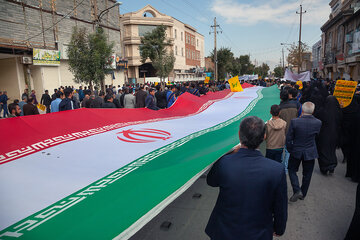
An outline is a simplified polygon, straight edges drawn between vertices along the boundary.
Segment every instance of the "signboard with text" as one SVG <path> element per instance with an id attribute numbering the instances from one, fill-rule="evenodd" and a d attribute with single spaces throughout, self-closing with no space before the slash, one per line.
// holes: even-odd
<path id="1" fill-rule="evenodd" d="M 338 80 L 336 84 L 335 89 L 333 94 L 337 99 L 342 109 L 348 106 L 349 106 L 352 101 L 357 85 L 357 82 L 353 81 L 342 80 Z"/>
<path id="2" fill-rule="evenodd" d="M 55 66 L 59 66 L 60 64 L 60 51 L 53 50 L 39 49 L 34 48 L 33 51 L 33 65 L 38 65 Z"/>
<path id="3" fill-rule="evenodd" d="M 128 61 L 123 59 L 120 59 L 120 57 L 116 57 L 116 68 L 117 70 L 128 69 Z"/>

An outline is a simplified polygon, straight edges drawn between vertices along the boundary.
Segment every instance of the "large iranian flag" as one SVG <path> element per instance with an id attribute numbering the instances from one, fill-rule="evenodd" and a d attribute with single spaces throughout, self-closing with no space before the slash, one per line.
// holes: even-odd
<path id="1" fill-rule="evenodd" d="M 154 111 L 146 109 L 81 109 L 38 116 L 29 116 L 0 120 L 1 143 L 0 148 L 0 239 L 98 239 L 127 239 L 191 185 L 213 162 L 238 143 L 238 127 L 241 119 L 249 115 L 255 115 L 265 120 L 269 118 L 269 110 L 271 105 L 278 102 L 278 90 L 274 87 L 269 88 L 249 87 L 238 93 L 224 91 L 210 94 L 200 98 L 186 93 L 169 109 Z"/>

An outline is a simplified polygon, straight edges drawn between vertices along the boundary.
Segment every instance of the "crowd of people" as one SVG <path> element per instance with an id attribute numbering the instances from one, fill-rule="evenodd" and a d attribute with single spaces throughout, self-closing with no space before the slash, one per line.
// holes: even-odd
<path id="1" fill-rule="evenodd" d="M 122 87 L 109 86 L 105 86 L 105 92 L 96 87 L 92 90 L 91 86 L 75 88 L 72 86 L 62 86 L 55 90 L 51 96 L 46 89 L 41 98 L 39 103 L 37 99 L 35 90 L 32 90 L 30 95 L 28 89 L 25 89 L 20 101 L 16 99 L 10 104 L 8 104 L 9 99 L 6 91 L 0 93 L 0 101 L 1 105 L 0 114 L 3 109 L 3 118 L 21 116 L 40 114 L 36 104 L 40 103 L 46 107 L 46 113 L 50 113 L 81 108 L 147 108 L 153 110 L 158 110 L 168 108 L 172 106 L 180 95 L 187 92 L 196 96 L 206 95 L 209 92 L 215 92 L 230 88 L 229 83 L 224 81 L 213 82 L 205 84 L 200 81 L 195 82 L 175 83 L 169 84 L 162 87 L 161 84 L 150 83 L 142 84 L 127 84 Z"/>
<path id="2" fill-rule="evenodd" d="M 273 235 L 278 236 L 284 234 L 287 220 L 287 197 L 286 174 L 288 174 L 293 192 L 289 200 L 293 202 L 305 199 L 308 193 L 316 159 L 318 160 L 320 171 L 323 175 L 330 176 L 334 174 L 339 160 L 336 153 L 337 149 L 341 149 L 344 157 L 340 160 L 347 163 L 346 177 L 355 182 L 360 182 L 360 96 L 360 83 L 349 107 L 341 108 L 337 99 L 333 94 L 336 82 L 328 80 L 318 79 L 303 83 L 303 88 L 293 82 L 283 82 L 279 80 L 265 81 L 259 80 L 250 81 L 251 84 L 265 87 L 277 84 L 280 90 L 280 101 L 269 109 L 272 117 L 265 123 L 257 117 L 248 117 L 241 121 L 239 135 L 241 145 L 234 150 L 233 154 L 227 155 L 214 164 L 207 177 L 208 185 L 221 188 L 218 200 L 209 221 L 206 232 L 213 239 L 237 239 L 239 235 L 246 239 L 272 239 Z M 67 86 L 54 89 L 52 96 L 46 89 L 38 103 L 35 90 L 30 93 L 25 88 L 21 101 L 15 100 L 8 105 L 9 98 L 6 91 L 0 93 L 0 103 L 4 118 L 39 114 L 37 104 L 41 102 L 46 108 L 46 113 L 50 113 L 81 108 L 147 108 L 153 110 L 170 108 L 181 94 L 188 93 L 198 96 L 230 88 L 229 83 L 225 81 L 208 83 L 200 82 L 175 83 L 163 86 L 150 83 L 133 85 L 127 84 L 122 87 L 106 86 L 104 91 L 81 86 L 77 89 Z M 360 239 L 359 227 L 360 221 L 360 187 L 358 187 L 356 211 L 346 238 L 347 240 Z M 266 154 L 265 158 L 256 150 L 265 139 L 266 143 Z M 303 177 L 301 185 L 297 175 L 301 164 Z M 244 218 L 233 218 L 234 214 L 242 215 Z M 234 206 L 229 212 L 228 205 Z M 233 223 L 223 225 L 224 221 Z"/>
<path id="3" fill-rule="evenodd" d="M 294 83 L 277 81 L 280 91 L 280 101 L 269 109 L 272 116 L 266 123 L 258 117 L 251 116 L 241 120 L 239 133 L 240 145 L 236 146 L 234 150 L 217 161 L 213 166 L 207 176 L 207 181 L 210 186 L 220 187 L 219 196 L 205 231 L 211 239 L 273 239 L 273 236 L 280 236 L 284 234 L 286 226 L 288 202 L 286 178 L 287 173 L 294 193 L 288 200 L 294 202 L 305 199 L 308 193 L 316 159 L 318 160 L 320 171 L 323 175 L 330 176 L 334 174 L 338 162 L 336 150 L 341 148 L 347 165 L 346 177 L 355 182 L 360 183 L 360 84 L 349 106 L 341 108 L 337 98 L 333 96 L 335 85 L 334 81 L 320 79 L 305 83 L 302 89 Z M 353 219 L 344 240 L 353 240 L 360 239 L 360 185 L 357 186 L 356 207 Z M 257 149 L 264 140 L 266 141 L 266 157 L 263 157 Z M 301 185 L 297 175 L 301 163 L 302 167 L 302 180 Z"/>

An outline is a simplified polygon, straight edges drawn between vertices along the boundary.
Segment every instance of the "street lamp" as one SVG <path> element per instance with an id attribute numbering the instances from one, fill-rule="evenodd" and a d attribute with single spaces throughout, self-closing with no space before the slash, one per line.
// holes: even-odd
<path id="1" fill-rule="evenodd" d="M 105 9 L 98 14 L 96 22 L 98 26 L 101 21 L 102 16 L 105 14 L 111 9 L 118 6 L 122 5 L 122 2 L 116 2 L 115 4 Z"/>

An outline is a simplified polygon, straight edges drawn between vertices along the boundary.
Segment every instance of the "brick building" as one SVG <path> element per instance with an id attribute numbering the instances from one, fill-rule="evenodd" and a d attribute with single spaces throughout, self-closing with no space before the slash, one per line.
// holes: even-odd
<path id="1" fill-rule="evenodd" d="M 52 94 L 52 90 L 61 86 L 71 85 L 78 86 L 73 80 L 73 75 L 68 69 L 68 64 L 66 51 L 71 37 L 73 27 L 85 27 L 88 33 L 94 31 L 95 27 L 95 22 L 102 10 L 112 6 L 117 2 L 113 0 L 29 0 L 25 1 L 13 0 L 0 0 L 0 90 L 7 90 L 9 96 L 13 99 L 19 99 L 22 93 L 25 88 L 35 89 L 39 98 L 46 88 Z M 103 15 L 100 25 L 104 29 L 109 41 L 114 43 L 114 55 L 123 57 L 123 49 L 121 44 L 120 17 L 119 8 L 118 6 L 111 9 Z M 111 84 L 118 85 L 124 83 L 124 70 L 115 71 L 114 72 L 115 80 L 110 74 L 106 78 L 105 84 Z M 36 57 L 45 58 L 56 57 L 54 63 L 49 64 L 50 61 L 36 60 Z"/>
<path id="2" fill-rule="evenodd" d="M 213 61 L 211 57 L 206 57 L 205 60 L 205 65 L 206 71 L 210 72 L 208 71 L 211 71 L 209 70 L 214 71 L 215 67 L 215 63 Z"/>

